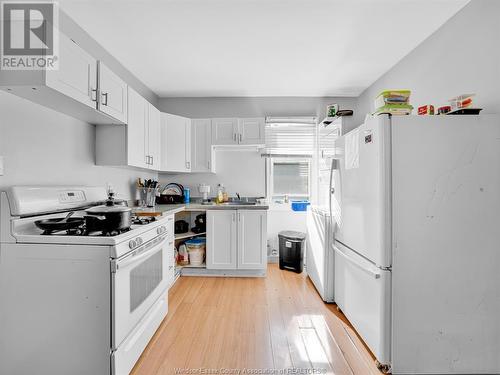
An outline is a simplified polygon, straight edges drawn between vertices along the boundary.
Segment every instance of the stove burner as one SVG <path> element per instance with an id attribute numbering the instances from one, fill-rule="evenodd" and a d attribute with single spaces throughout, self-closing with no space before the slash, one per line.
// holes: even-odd
<path id="1" fill-rule="evenodd" d="M 42 232 L 42 235 L 56 235 L 79 236 L 115 236 L 127 232 L 131 230 L 131 228 L 121 229 L 122 230 L 102 231 L 93 231 L 91 232 L 86 229 L 85 224 L 84 224 L 76 228 L 73 228 L 65 230 L 46 230 Z"/>
<path id="2" fill-rule="evenodd" d="M 143 225 L 151 223 L 156 221 L 157 220 L 155 216 L 133 216 L 132 219 L 132 224 Z"/>

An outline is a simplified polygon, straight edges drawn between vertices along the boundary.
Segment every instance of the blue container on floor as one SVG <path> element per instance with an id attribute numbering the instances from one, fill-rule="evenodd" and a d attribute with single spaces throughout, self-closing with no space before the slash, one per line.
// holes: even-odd
<path id="1" fill-rule="evenodd" d="M 297 211 L 305 211 L 307 210 L 307 206 L 310 205 L 310 202 L 306 200 L 302 200 L 304 201 L 292 201 L 291 206 L 292 210 Z"/>

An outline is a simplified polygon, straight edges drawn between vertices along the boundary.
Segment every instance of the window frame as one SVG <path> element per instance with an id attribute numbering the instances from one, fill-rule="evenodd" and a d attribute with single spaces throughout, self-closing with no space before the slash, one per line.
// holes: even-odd
<path id="1" fill-rule="evenodd" d="M 268 185 L 268 197 L 270 197 L 271 201 L 283 200 L 287 196 L 294 199 L 299 199 L 310 200 L 312 193 L 312 158 L 296 157 L 276 157 L 274 158 L 268 158 L 268 170 L 267 177 L 269 182 Z M 275 162 L 280 163 L 288 163 L 292 164 L 301 163 L 306 163 L 308 167 L 307 195 L 301 194 L 275 194 L 274 189 L 274 166 Z"/>

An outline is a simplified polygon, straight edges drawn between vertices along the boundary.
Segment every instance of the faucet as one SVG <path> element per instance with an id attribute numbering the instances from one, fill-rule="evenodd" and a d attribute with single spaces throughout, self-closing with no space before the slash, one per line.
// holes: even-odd
<path id="1" fill-rule="evenodd" d="M 237 192 L 236 193 L 237 198 L 238 196 L 238 200 L 241 200 L 240 194 Z"/>

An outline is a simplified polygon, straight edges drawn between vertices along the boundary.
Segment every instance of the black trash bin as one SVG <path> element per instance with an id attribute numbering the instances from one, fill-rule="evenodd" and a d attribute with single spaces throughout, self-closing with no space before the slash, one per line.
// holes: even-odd
<path id="1" fill-rule="evenodd" d="M 298 231 L 282 231 L 278 233 L 279 243 L 279 265 L 280 269 L 288 269 L 300 273 L 303 271 L 303 264 L 306 234 Z"/>

